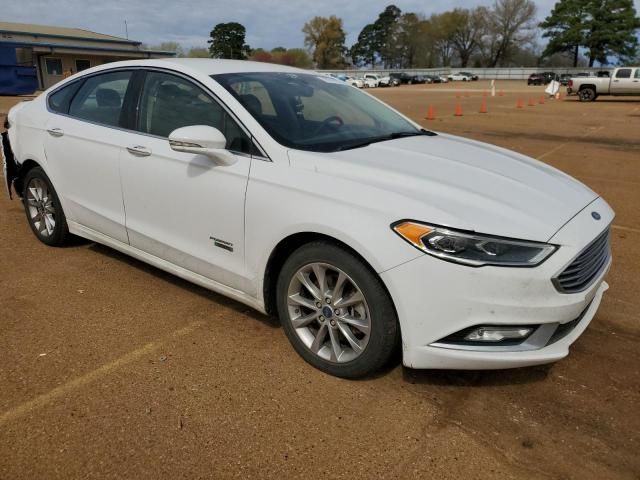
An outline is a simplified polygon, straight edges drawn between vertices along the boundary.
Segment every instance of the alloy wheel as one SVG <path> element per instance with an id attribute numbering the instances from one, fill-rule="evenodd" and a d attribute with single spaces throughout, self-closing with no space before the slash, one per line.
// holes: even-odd
<path id="1" fill-rule="evenodd" d="M 369 308 L 361 289 L 347 274 L 338 268 L 329 264 L 316 262 L 308 264 L 299 269 L 289 283 L 287 303 L 289 320 L 299 338 L 312 353 L 327 361 L 341 363 L 352 361 L 363 353 L 369 341 L 371 330 L 371 318 Z"/>
<path id="2" fill-rule="evenodd" d="M 33 178 L 29 183 L 26 190 L 26 203 L 30 221 L 38 233 L 42 237 L 50 237 L 54 232 L 56 224 L 56 214 L 52 196 L 46 183 L 41 178 Z"/>

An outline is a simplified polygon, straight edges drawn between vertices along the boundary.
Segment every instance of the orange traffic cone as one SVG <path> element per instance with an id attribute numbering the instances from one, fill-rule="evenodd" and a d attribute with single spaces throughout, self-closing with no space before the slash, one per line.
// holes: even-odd
<path id="1" fill-rule="evenodd" d="M 529 97 L 528 106 L 532 107 L 536 105 L 535 104 L 533 97 Z"/>
<path id="2" fill-rule="evenodd" d="M 539 100 L 539 104 L 545 104 L 545 102 L 544 95 L 541 95 Z"/>
<path id="3" fill-rule="evenodd" d="M 455 114 L 453 115 L 459 117 L 463 116 L 462 106 L 461 105 L 459 101 L 456 105 Z"/>
<path id="4" fill-rule="evenodd" d="M 479 113 L 488 113 L 486 102 L 487 101 L 483 98 L 480 109 Z"/>
<path id="5" fill-rule="evenodd" d="M 519 98 L 518 98 L 516 106 L 518 109 L 522 109 L 524 107 L 524 103 L 523 99 Z"/>
<path id="6" fill-rule="evenodd" d="M 435 120 L 435 113 L 434 109 L 432 105 L 429 105 L 427 114 L 426 119 L 429 120 Z"/>

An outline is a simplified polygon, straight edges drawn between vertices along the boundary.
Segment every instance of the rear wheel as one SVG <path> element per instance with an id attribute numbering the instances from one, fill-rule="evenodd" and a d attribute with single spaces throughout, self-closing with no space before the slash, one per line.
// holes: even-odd
<path id="1" fill-rule="evenodd" d="M 62 246 L 69 237 L 67 222 L 59 199 L 51 182 L 41 167 L 34 167 L 26 174 L 24 181 L 23 202 L 28 222 L 33 232 L 39 240 L 50 246 Z"/>
<path id="2" fill-rule="evenodd" d="M 339 377 L 354 378 L 365 376 L 375 372 L 388 362 L 399 340 L 399 332 L 396 314 L 389 296 L 377 275 L 358 258 L 347 250 L 329 242 L 314 242 L 301 247 L 290 256 L 283 266 L 277 283 L 278 312 L 283 328 L 294 348 L 308 363 L 325 372 Z"/>
<path id="3" fill-rule="evenodd" d="M 591 87 L 585 87 L 580 90 L 578 94 L 580 101 L 585 102 L 594 101 L 597 97 L 597 95 L 595 89 Z"/>

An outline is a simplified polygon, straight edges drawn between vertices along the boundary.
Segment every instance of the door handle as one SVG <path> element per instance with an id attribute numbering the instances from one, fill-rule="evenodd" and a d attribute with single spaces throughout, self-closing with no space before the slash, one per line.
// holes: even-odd
<path id="1" fill-rule="evenodd" d="M 51 136 L 56 137 L 60 137 L 64 135 L 64 133 L 62 129 L 60 128 L 50 128 L 52 129 L 47 129 L 47 131 Z"/>
<path id="2" fill-rule="evenodd" d="M 142 157 L 151 155 L 151 150 L 143 146 L 137 145 L 133 146 L 131 146 L 127 147 L 127 151 L 133 155 Z"/>

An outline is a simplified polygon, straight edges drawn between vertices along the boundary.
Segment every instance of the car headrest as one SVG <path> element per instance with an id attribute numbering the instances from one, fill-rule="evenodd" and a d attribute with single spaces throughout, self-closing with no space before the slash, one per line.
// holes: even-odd
<path id="1" fill-rule="evenodd" d="M 121 99 L 119 93 L 113 89 L 101 88 L 96 91 L 96 101 L 99 107 L 121 107 Z"/>
<path id="2" fill-rule="evenodd" d="M 180 96 L 182 92 L 178 86 L 172 83 L 164 83 L 158 86 L 157 95 L 160 99 L 167 100 L 174 99 L 179 96 Z"/>
<path id="3" fill-rule="evenodd" d="M 249 110 L 254 113 L 260 115 L 262 114 L 262 105 L 259 99 L 255 95 L 251 94 L 244 94 L 240 96 L 240 100 L 243 105 Z"/>

